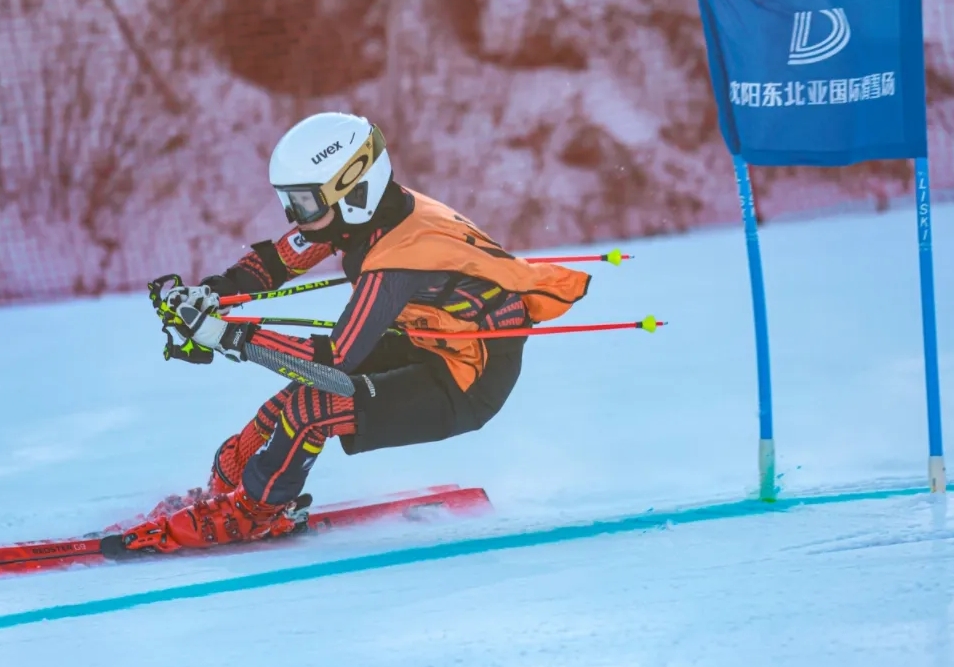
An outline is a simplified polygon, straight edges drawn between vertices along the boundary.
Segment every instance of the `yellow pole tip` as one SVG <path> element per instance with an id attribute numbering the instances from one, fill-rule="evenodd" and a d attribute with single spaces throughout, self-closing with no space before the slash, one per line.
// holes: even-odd
<path id="1" fill-rule="evenodd" d="M 607 254 L 607 261 L 615 266 L 619 266 L 622 261 L 622 254 L 619 249 L 615 249 Z"/>
<path id="2" fill-rule="evenodd" d="M 658 322 L 654 316 L 650 315 L 642 320 L 641 327 L 648 332 L 652 333 L 656 331 Z"/>

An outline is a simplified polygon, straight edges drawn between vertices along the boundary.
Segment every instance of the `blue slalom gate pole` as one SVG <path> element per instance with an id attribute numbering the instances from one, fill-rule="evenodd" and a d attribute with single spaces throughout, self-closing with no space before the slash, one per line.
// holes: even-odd
<path id="1" fill-rule="evenodd" d="M 935 493 L 946 493 L 946 478 L 942 440 L 940 390 L 934 288 L 929 163 L 927 157 L 915 158 L 915 171 L 917 204 L 921 302 L 929 444 L 929 478 L 931 491 Z"/>
<path id="2" fill-rule="evenodd" d="M 748 257 L 754 319 L 757 362 L 760 434 L 758 456 L 760 484 L 760 500 L 771 501 L 776 500 L 775 471 L 775 452 L 773 432 L 771 379 L 766 300 L 758 235 L 757 216 L 752 185 L 747 163 L 739 156 L 732 156 L 742 212 Z"/>

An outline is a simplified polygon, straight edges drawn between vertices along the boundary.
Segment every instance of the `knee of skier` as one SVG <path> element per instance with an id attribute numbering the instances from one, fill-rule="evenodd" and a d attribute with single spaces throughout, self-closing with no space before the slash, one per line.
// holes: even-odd
<path id="1" fill-rule="evenodd" d="M 289 396 L 283 407 L 282 413 L 287 423 L 294 432 L 309 439 L 320 440 L 355 432 L 355 418 L 354 401 L 350 398 L 328 393 L 300 384 Z"/>

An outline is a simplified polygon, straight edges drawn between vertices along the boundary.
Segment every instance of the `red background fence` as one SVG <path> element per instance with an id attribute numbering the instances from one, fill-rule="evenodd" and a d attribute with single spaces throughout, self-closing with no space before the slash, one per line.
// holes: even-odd
<path id="1" fill-rule="evenodd" d="M 365 115 L 383 128 L 400 181 L 459 208 L 514 250 L 684 231 L 700 225 L 739 221 L 731 161 L 719 136 L 696 0 L 51 0 L 0 0 L 0 304 L 144 288 L 146 280 L 175 271 L 190 279 L 221 271 L 254 241 L 281 235 L 288 227 L 267 179 L 267 158 L 280 135 L 302 116 L 331 108 Z M 912 166 L 900 162 L 862 164 L 846 169 L 754 169 L 754 180 L 763 221 L 843 206 L 880 208 L 912 192 Z M 954 9 L 947 0 L 925 0 L 932 182 L 937 195 L 954 188 Z"/>

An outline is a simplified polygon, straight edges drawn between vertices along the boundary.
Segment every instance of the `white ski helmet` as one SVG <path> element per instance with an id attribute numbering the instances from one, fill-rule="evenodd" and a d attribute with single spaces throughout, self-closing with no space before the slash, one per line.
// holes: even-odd
<path id="1" fill-rule="evenodd" d="M 363 117 L 337 112 L 326 112 L 307 117 L 288 130 L 275 146 L 269 163 L 269 178 L 279 197 L 289 222 L 304 224 L 318 219 L 337 203 L 342 221 L 348 224 L 362 224 L 370 221 L 392 176 L 392 169 L 384 138 L 379 128 Z"/>

